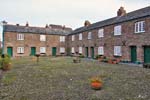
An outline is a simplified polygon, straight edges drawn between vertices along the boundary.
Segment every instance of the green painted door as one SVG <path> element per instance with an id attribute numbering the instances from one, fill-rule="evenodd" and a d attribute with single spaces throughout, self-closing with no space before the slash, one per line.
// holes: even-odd
<path id="1" fill-rule="evenodd" d="M 36 52 L 36 48 L 35 47 L 31 47 L 31 56 L 35 56 Z"/>
<path id="2" fill-rule="evenodd" d="M 137 55 L 136 46 L 132 46 L 131 49 L 131 62 L 136 62 L 137 60 Z"/>
<path id="3" fill-rule="evenodd" d="M 13 48 L 11 47 L 7 47 L 7 53 L 11 58 L 13 55 Z"/>
<path id="4" fill-rule="evenodd" d="M 88 56 L 88 47 L 85 48 L 85 54 L 87 58 Z"/>
<path id="5" fill-rule="evenodd" d="M 52 47 L 52 56 L 56 56 L 57 49 L 55 48 L 57 47 Z"/>
<path id="6" fill-rule="evenodd" d="M 91 58 L 94 58 L 94 47 L 91 47 Z"/>
<path id="7" fill-rule="evenodd" d="M 146 46 L 148 47 L 144 47 L 144 63 L 150 63 L 150 47 Z"/>

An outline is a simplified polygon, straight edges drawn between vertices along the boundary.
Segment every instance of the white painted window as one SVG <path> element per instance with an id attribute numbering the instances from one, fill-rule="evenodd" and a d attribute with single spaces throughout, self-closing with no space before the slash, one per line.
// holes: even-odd
<path id="1" fill-rule="evenodd" d="M 79 40 L 82 40 L 82 33 L 80 33 L 79 36 Z"/>
<path id="2" fill-rule="evenodd" d="M 82 54 L 82 47 L 79 47 L 79 53 Z"/>
<path id="3" fill-rule="evenodd" d="M 64 47 L 60 47 L 60 53 L 65 53 L 65 48 Z"/>
<path id="4" fill-rule="evenodd" d="M 117 25 L 119 26 L 115 26 L 114 29 L 114 35 L 121 35 L 121 29 L 122 31 L 121 25 Z"/>
<path id="5" fill-rule="evenodd" d="M 75 36 L 73 34 L 72 36 L 72 41 L 76 40 L 75 39 Z"/>
<path id="6" fill-rule="evenodd" d="M 60 36 L 60 42 L 65 42 L 65 36 Z"/>
<path id="7" fill-rule="evenodd" d="M 17 53 L 22 54 L 24 53 L 24 47 L 17 47 Z"/>
<path id="8" fill-rule="evenodd" d="M 99 29 L 98 32 L 98 36 L 99 38 L 104 37 L 104 29 Z"/>
<path id="9" fill-rule="evenodd" d="M 75 50 L 73 46 L 71 49 L 71 53 L 75 53 Z"/>
<path id="10" fill-rule="evenodd" d="M 138 33 L 145 32 L 145 21 L 139 21 L 141 22 L 136 22 L 135 25 L 135 33 Z"/>
<path id="11" fill-rule="evenodd" d="M 17 34 L 17 40 L 24 40 L 24 34 Z"/>
<path id="12" fill-rule="evenodd" d="M 101 47 L 98 47 L 98 55 L 104 55 L 104 50 L 103 46 L 99 46 Z"/>
<path id="13" fill-rule="evenodd" d="M 46 41 L 46 35 L 40 35 L 40 41 Z"/>
<path id="14" fill-rule="evenodd" d="M 122 56 L 122 53 L 121 46 L 114 46 L 114 55 L 117 56 Z"/>
<path id="15" fill-rule="evenodd" d="M 46 53 L 46 47 L 40 47 L 40 53 Z"/>
<path id="16" fill-rule="evenodd" d="M 92 33 L 90 32 L 88 32 L 88 39 L 92 39 Z"/>

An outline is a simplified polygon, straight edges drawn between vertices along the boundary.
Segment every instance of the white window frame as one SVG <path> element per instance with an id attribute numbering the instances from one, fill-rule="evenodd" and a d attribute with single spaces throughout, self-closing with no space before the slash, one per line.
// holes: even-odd
<path id="1" fill-rule="evenodd" d="M 65 42 L 65 36 L 60 36 L 60 42 Z"/>
<path id="2" fill-rule="evenodd" d="M 100 38 L 104 37 L 104 29 L 99 29 L 98 32 L 98 38 Z"/>
<path id="3" fill-rule="evenodd" d="M 75 39 L 75 35 L 72 35 L 72 41 L 76 40 Z"/>
<path id="4" fill-rule="evenodd" d="M 104 55 L 104 48 L 105 47 L 102 46 L 98 47 L 98 55 Z"/>
<path id="5" fill-rule="evenodd" d="M 17 53 L 19 54 L 23 54 L 24 52 L 24 47 L 17 47 Z"/>
<path id="6" fill-rule="evenodd" d="M 18 35 L 17 33 L 17 40 L 24 40 L 24 34 L 19 33 Z"/>
<path id="7" fill-rule="evenodd" d="M 60 53 L 65 53 L 65 48 L 64 47 L 60 47 Z"/>
<path id="8" fill-rule="evenodd" d="M 122 26 L 120 25 L 118 25 L 114 27 L 114 34 L 115 36 L 123 34 L 122 33 Z"/>
<path id="9" fill-rule="evenodd" d="M 92 32 L 88 32 L 88 39 L 92 39 Z"/>
<path id="10" fill-rule="evenodd" d="M 75 53 L 75 48 L 73 46 L 71 49 L 71 53 Z"/>
<path id="11" fill-rule="evenodd" d="M 46 52 L 46 47 L 40 47 L 40 54 L 45 54 Z"/>
<path id="12" fill-rule="evenodd" d="M 82 33 L 80 33 L 79 36 L 79 40 L 82 40 Z"/>
<path id="13" fill-rule="evenodd" d="M 82 47 L 79 47 L 79 54 L 82 54 Z"/>
<path id="14" fill-rule="evenodd" d="M 40 35 L 40 41 L 46 41 L 46 35 Z"/>
<path id="15" fill-rule="evenodd" d="M 135 33 L 141 33 L 145 32 L 145 21 L 138 21 L 140 22 L 136 22 L 135 25 Z"/>
<path id="16" fill-rule="evenodd" d="M 122 56 L 122 47 L 120 46 L 114 46 L 114 56 Z"/>

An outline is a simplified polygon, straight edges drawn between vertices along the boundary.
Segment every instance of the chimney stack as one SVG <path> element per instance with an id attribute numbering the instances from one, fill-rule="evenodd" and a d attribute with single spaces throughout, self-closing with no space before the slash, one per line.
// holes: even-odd
<path id="1" fill-rule="evenodd" d="M 120 8 L 117 12 L 117 16 L 122 16 L 126 15 L 126 9 L 125 11 L 124 7 L 120 7 Z"/>
<path id="2" fill-rule="evenodd" d="M 90 21 L 86 20 L 84 24 L 85 27 L 89 26 L 91 24 Z"/>
<path id="3" fill-rule="evenodd" d="M 26 23 L 26 27 L 30 26 L 29 25 L 27 21 Z"/>
<path id="4" fill-rule="evenodd" d="M 48 24 L 46 24 L 45 28 L 48 28 Z"/>
<path id="5" fill-rule="evenodd" d="M 16 26 L 19 26 L 19 24 L 16 24 Z"/>

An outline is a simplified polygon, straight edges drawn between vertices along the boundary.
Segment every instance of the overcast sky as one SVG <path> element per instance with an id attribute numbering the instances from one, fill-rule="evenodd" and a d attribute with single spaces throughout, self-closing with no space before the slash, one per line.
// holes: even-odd
<path id="1" fill-rule="evenodd" d="M 0 21 L 5 20 L 10 24 L 14 24 L 18 23 L 24 25 L 28 20 L 29 24 L 29 25 L 36 26 L 44 26 L 44 28 L 46 24 L 56 24 L 65 25 L 74 29 L 83 26 L 84 20 L 88 20 L 92 23 L 102 20 L 110 18 L 116 16 L 117 9 L 121 7 L 119 6 L 124 6 L 127 12 L 128 12 L 142 8 L 150 5 L 150 0 L 0 0 Z"/>

